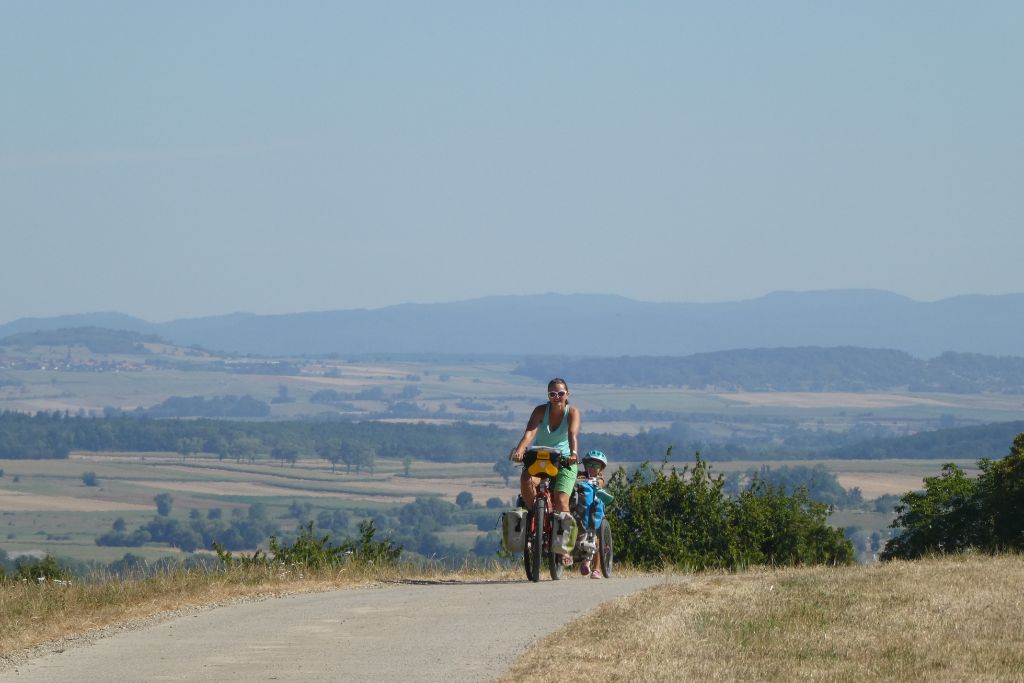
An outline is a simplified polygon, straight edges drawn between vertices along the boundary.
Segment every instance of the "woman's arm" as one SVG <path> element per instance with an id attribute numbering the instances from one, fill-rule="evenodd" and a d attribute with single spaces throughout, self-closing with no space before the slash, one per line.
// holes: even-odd
<path id="1" fill-rule="evenodd" d="M 514 462 L 522 462 L 525 451 L 534 438 L 543 420 L 546 405 L 543 404 L 534 408 L 528 421 L 523 435 L 518 444 L 512 450 L 509 455 L 509 459 Z"/>

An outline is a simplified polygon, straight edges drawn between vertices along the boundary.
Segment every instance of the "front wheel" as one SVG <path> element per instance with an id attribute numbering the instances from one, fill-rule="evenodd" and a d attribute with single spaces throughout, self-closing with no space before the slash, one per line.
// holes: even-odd
<path id="1" fill-rule="evenodd" d="M 611 527 L 607 519 L 603 519 L 599 530 L 600 544 L 600 564 L 603 575 L 607 578 L 612 576 L 613 562 L 613 547 Z"/>
<path id="2" fill-rule="evenodd" d="M 540 582 L 541 563 L 543 552 L 543 536 L 545 517 L 545 503 L 542 498 L 538 498 L 533 509 L 527 514 L 527 526 L 528 534 L 524 551 L 524 564 L 528 580 L 535 582 Z"/>

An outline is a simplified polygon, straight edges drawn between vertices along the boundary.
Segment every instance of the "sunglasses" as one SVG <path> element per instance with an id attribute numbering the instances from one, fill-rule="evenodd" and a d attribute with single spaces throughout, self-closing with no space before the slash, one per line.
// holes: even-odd
<path id="1" fill-rule="evenodd" d="M 550 398 L 561 398 L 567 395 L 567 391 L 563 390 L 558 391 L 549 391 L 548 394 Z"/>

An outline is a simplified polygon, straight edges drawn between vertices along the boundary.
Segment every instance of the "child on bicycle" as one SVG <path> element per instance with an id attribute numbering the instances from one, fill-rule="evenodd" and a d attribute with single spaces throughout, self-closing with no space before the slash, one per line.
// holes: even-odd
<path id="1" fill-rule="evenodd" d="M 604 501 L 611 496 L 603 490 L 604 484 L 603 472 L 607 464 L 607 458 L 604 453 L 598 450 L 591 450 L 585 454 L 583 460 L 584 472 L 580 473 L 577 483 L 579 498 L 578 508 L 580 521 L 583 525 L 583 533 L 579 545 L 585 553 L 580 569 L 582 575 L 589 575 L 593 578 L 603 578 L 600 569 L 592 566 L 592 560 L 597 548 L 598 531 L 604 518 Z"/>

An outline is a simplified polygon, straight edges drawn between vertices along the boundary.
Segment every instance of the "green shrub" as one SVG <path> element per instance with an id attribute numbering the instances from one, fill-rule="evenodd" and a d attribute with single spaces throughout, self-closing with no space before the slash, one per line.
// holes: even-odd
<path id="1" fill-rule="evenodd" d="M 312 569 L 336 566 L 352 561 L 381 566 L 395 565 L 403 549 L 389 540 L 375 541 L 376 527 L 372 521 L 364 521 L 359 524 L 360 536 L 358 540 L 349 539 L 336 546 L 331 543 L 329 535 L 317 536 L 313 533 L 313 521 L 302 526 L 299 534 L 292 543 L 283 543 L 273 534 L 269 541 L 269 554 L 259 550 L 249 556 L 243 555 L 236 557 L 219 543 L 214 543 L 213 547 L 225 567 L 279 564 L 306 567 Z"/>
<path id="2" fill-rule="evenodd" d="M 48 553 L 44 558 L 29 560 L 20 559 L 16 561 L 14 579 L 35 582 L 65 580 L 69 577 L 69 572 L 58 564 L 57 559 Z"/>
<path id="3" fill-rule="evenodd" d="M 663 466 L 657 469 L 646 463 L 629 476 L 621 469 L 609 480 L 608 489 L 616 498 L 607 511 L 612 523 L 615 558 L 647 569 L 675 566 L 691 569 L 723 568 L 732 569 L 753 564 L 795 565 L 800 564 L 851 564 L 854 556 L 852 545 L 843 536 L 842 530 L 827 527 L 828 506 L 810 501 L 804 488 L 787 495 L 783 487 L 774 487 L 757 479 L 737 497 L 725 495 L 723 476 L 711 477 L 710 468 L 697 453 L 694 468 L 684 467 L 680 473 L 674 466 L 666 473 Z"/>

